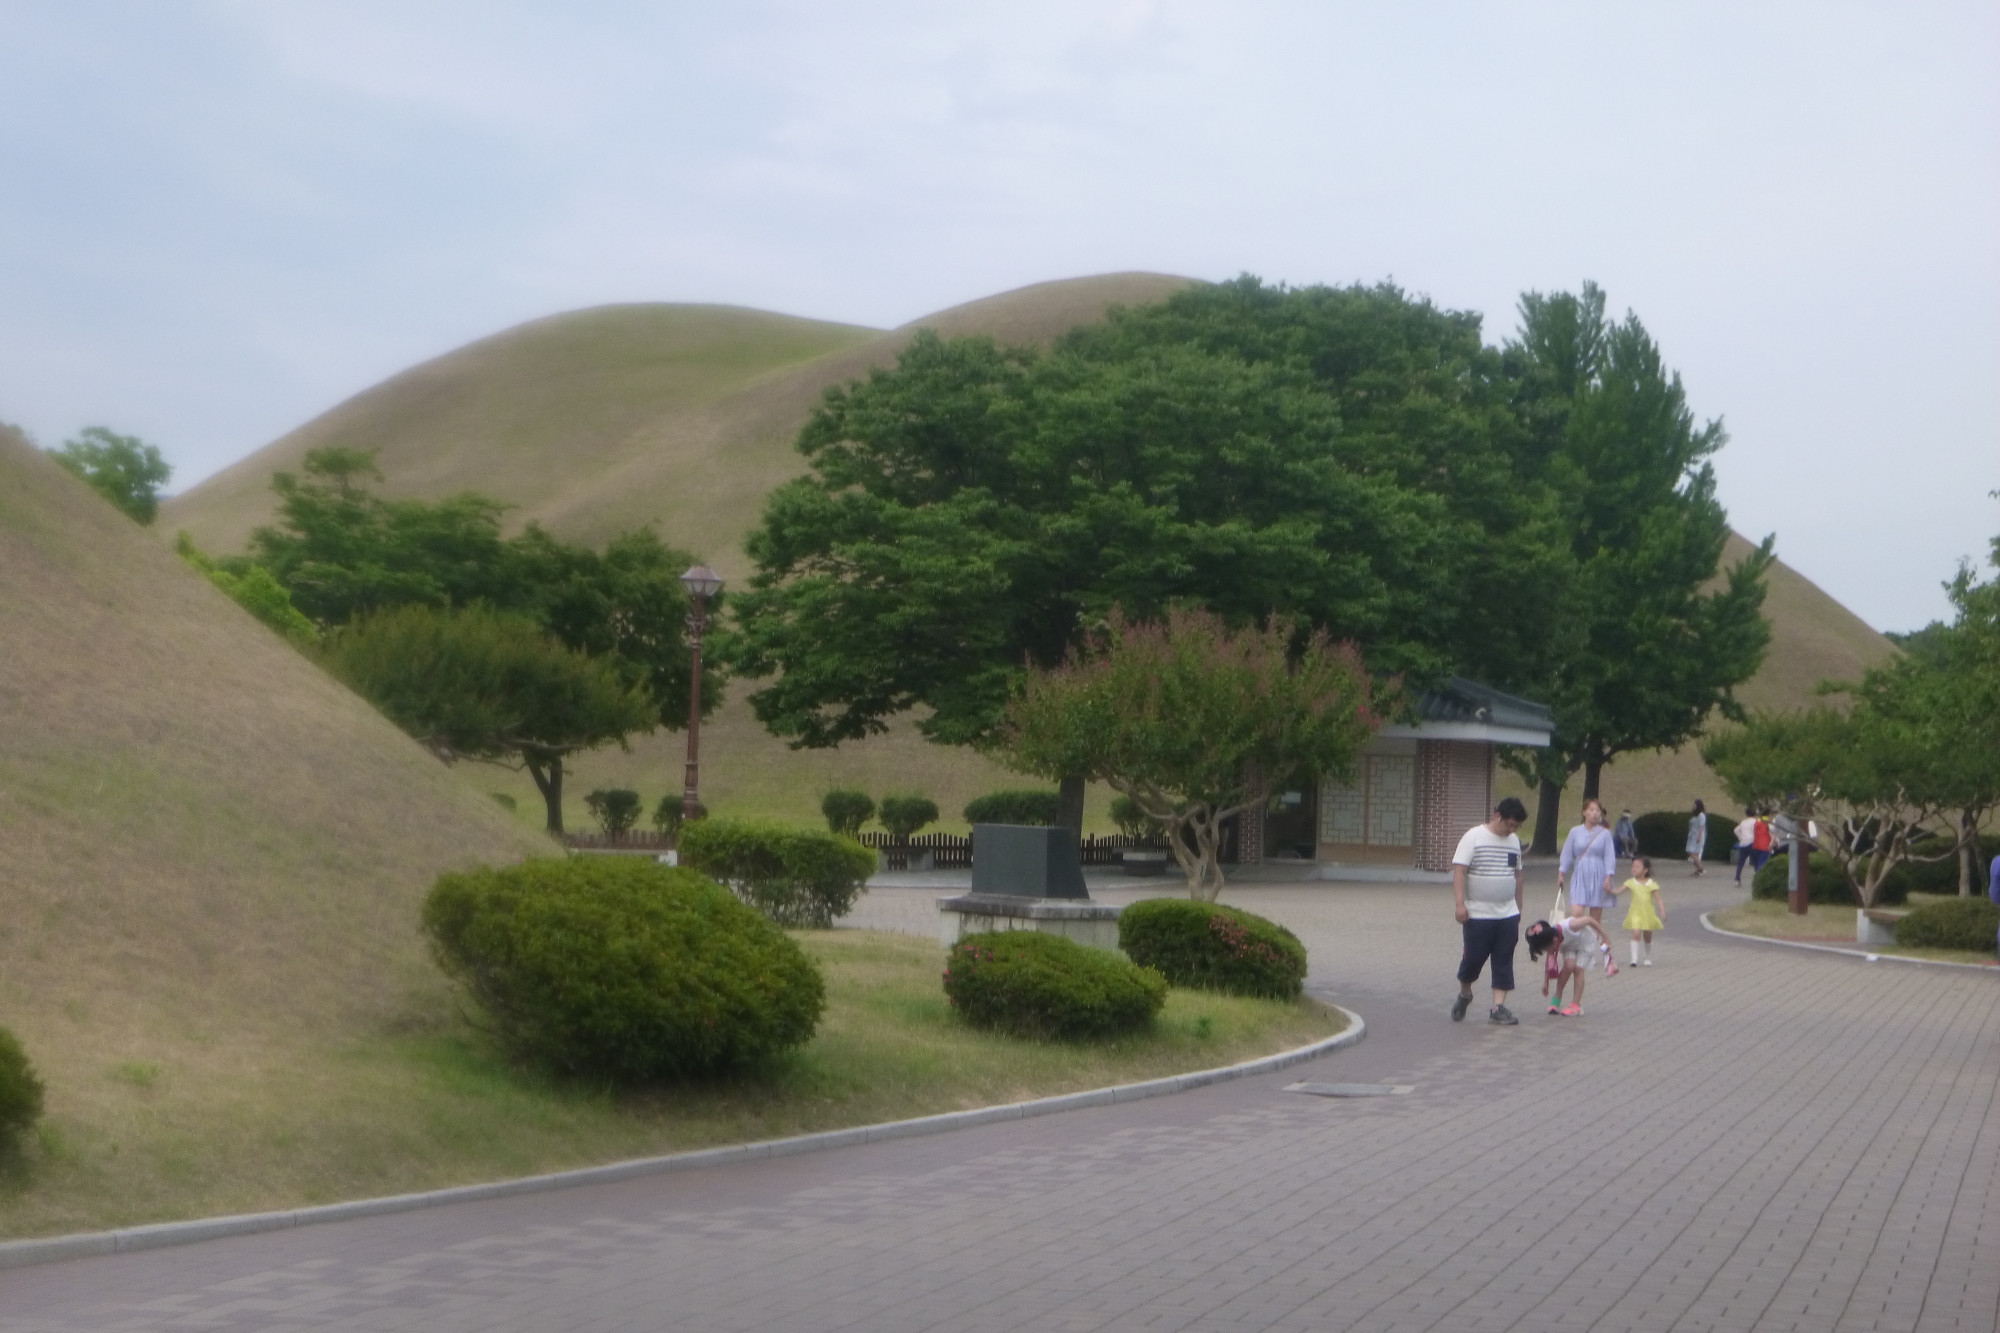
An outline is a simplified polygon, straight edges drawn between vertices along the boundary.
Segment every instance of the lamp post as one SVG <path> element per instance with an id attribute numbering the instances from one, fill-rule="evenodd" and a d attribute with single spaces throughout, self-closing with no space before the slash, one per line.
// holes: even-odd
<path id="1" fill-rule="evenodd" d="M 691 596 L 693 608 L 687 622 L 692 654 L 690 706 L 682 812 L 683 821 L 695 820 L 699 807 L 698 786 L 699 736 L 701 705 L 702 643 L 707 617 L 706 611 L 708 599 L 721 591 L 724 581 L 706 566 L 698 564 L 684 573 L 680 580 Z"/>

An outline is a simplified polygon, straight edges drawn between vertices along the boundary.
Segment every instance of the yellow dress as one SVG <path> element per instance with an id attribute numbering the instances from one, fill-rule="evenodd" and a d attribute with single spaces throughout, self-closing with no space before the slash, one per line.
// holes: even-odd
<path id="1" fill-rule="evenodd" d="M 1622 928 L 1629 930 L 1662 930 L 1664 925 L 1656 910 L 1655 899 L 1660 887 L 1655 881 L 1639 881 L 1635 878 L 1628 878 L 1622 887 L 1630 896 Z"/>

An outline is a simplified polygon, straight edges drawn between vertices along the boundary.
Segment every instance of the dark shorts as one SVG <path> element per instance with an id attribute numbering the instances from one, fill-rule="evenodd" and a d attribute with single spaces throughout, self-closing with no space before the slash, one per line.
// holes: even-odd
<path id="1" fill-rule="evenodd" d="M 1497 919 L 1472 919 L 1462 923 L 1463 955 L 1456 977 L 1463 985 L 1474 983 L 1490 959 L 1492 988 L 1497 991 L 1510 991 L 1515 988 L 1513 958 L 1519 941 L 1520 917 L 1515 915 Z"/>

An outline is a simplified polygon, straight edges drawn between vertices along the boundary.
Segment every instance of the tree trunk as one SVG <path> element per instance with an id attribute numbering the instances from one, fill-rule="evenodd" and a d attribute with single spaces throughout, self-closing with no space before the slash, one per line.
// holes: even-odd
<path id="1" fill-rule="evenodd" d="M 1057 826 L 1070 829 L 1076 837 L 1080 846 L 1083 835 L 1083 825 L 1086 779 L 1082 774 L 1065 775 L 1060 781 L 1056 821 Z"/>
<path id="2" fill-rule="evenodd" d="M 1584 776 L 1584 786 L 1582 795 L 1584 800 L 1597 799 L 1601 800 L 1600 791 L 1600 780 L 1605 761 L 1594 755 L 1585 759 L 1583 766 Z"/>
<path id="3" fill-rule="evenodd" d="M 539 760 L 528 757 L 526 765 L 545 801 L 547 833 L 560 837 L 564 832 L 562 813 L 563 756 L 558 754 Z"/>
<path id="4" fill-rule="evenodd" d="M 1958 851 L 1959 867 L 1959 897 L 1971 897 L 1974 891 L 1975 870 L 1978 848 L 1977 820 L 1973 811 L 1967 809 L 1960 812 L 1959 847 Z"/>
<path id="5" fill-rule="evenodd" d="M 1534 831 L 1530 851 L 1535 854 L 1552 855 L 1558 853 L 1559 811 L 1560 799 L 1563 788 L 1551 779 L 1545 778 L 1540 780 Z"/>

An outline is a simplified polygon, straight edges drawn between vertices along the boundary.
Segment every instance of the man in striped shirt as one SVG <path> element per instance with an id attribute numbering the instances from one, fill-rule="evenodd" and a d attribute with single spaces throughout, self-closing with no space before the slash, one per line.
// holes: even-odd
<path id="1" fill-rule="evenodd" d="M 1490 960 L 1493 995 L 1489 1023 L 1514 1026 L 1519 1022 L 1504 1003 L 1514 986 L 1513 959 L 1519 940 L 1523 886 L 1522 849 L 1516 832 L 1526 818 L 1525 806 L 1517 799 L 1509 796 L 1499 802 L 1489 820 L 1466 831 L 1453 858 L 1453 882 L 1456 919 L 1462 924 L 1463 952 L 1458 972 L 1459 994 L 1450 1011 L 1453 1021 L 1462 1021 L 1470 1005 L 1474 983 Z"/>

